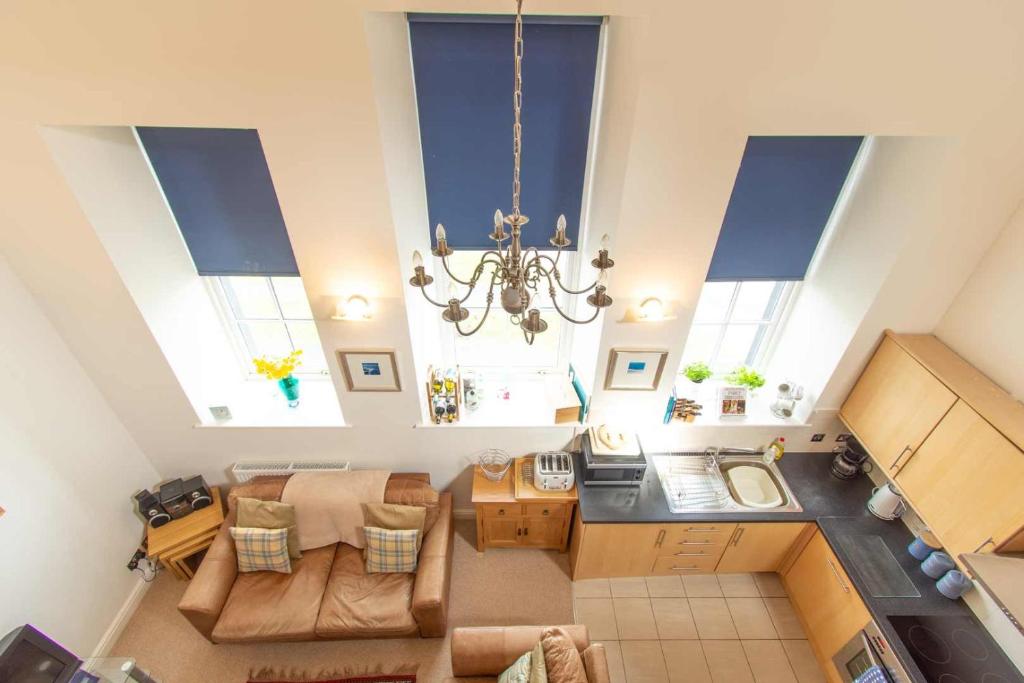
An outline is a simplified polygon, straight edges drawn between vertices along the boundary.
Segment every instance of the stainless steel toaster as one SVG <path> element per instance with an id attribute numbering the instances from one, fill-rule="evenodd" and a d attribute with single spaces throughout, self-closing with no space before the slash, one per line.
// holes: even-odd
<path id="1" fill-rule="evenodd" d="M 569 453 L 561 451 L 552 451 L 550 452 L 541 452 L 536 455 L 533 470 L 533 481 L 534 487 L 540 490 L 555 491 L 570 490 L 574 484 L 573 458 Z"/>

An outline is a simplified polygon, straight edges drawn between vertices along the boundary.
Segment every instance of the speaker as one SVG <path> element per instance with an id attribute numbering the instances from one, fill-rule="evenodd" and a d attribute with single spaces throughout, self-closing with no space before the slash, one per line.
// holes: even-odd
<path id="1" fill-rule="evenodd" d="M 185 497 L 183 487 L 183 481 L 179 478 L 164 482 L 159 488 L 159 496 L 160 504 L 166 513 L 170 515 L 172 519 L 178 519 L 185 516 L 190 513 L 192 509 Z"/>
<path id="2" fill-rule="evenodd" d="M 203 477 L 198 475 L 185 479 L 182 486 L 184 495 L 193 510 L 198 510 L 207 507 L 213 503 L 213 498 L 209 489 Z"/>
<path id="3" fill-rule="evenodd" d="M 163 525 L 171 520 L 171 516 L 169 516 L 160 504 L 156 495 L 145 489 L 135 496 L 140 512 L 146 520 L 149 525 L 155 528 Z"/>

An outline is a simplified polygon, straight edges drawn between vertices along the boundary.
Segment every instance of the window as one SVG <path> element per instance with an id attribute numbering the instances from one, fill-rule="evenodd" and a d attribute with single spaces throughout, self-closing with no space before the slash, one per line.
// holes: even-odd
<path id="1" fill-rule="evenodd" d="M 296 374 L 303 375 L 324 375 L 327 371 L 326 362 L 303 286 L 300 277 L 229 276 L 205 277 L 212 291 L 246 374 L 253 375 L 252 359 L 261 356 L 281 357 L 299 349 L 303 350 L 302 363 Z"/>
<path id="2" fill-rule="evenodd" d="M 703 287 L 689 336 L 683 354 L 683 366 L 700 361 L 707 363 L 715 373 L 728 372 L 740 365 L 759 367 L 763 365 L 793 292 L 796 283 L 787 281 L 736 281 L 730 282 L 707 282 Z"/>
<path id="3" fill-rule="evenodd" d="M 526 345 L 521 328 L 511 322 L 509 314 L 500 306 L 500 293 L 496 288 L 491 310 L 481 329 L 470 337 L 460 335 L 451 323 L 443 323 L 446 364 L 477 368 L 499 367 L 527 372 L 549 370 L 566 367 L 572 326 L 563 319 L 554 308 L 545 284 L 541 282 L 537 296 L 530 305 L 539 309 L 542 317 L 548 324 L 547 331 L 537 335 L 533 345 Z M 481 278 L 469 299 L 463 305 L 470 313 L 470 317 L 459 325 L 464 330 L 471 330 L 478 324 L 486 309 L 486 298 L 489 282 L 487 274 Z M 448 258 L 449 268 L 454 275 L 464 281 L 468 280 L 484 251 L 457 250 Z M 575 252 L 562 251 L 558 264 L 563 283 L 569 288 L 576 279 L 576 265 Z M 451 281 L 439 259 L 435 259 L 440 299 L 446 302 Z M 573 315 L 568 297 L 563 294 L 557 302 L 567 314 Z M 468 286 L 455 283 L 457 294 L 464 296 Z M 541 252 L 554 259 L 555 251 Z"/>

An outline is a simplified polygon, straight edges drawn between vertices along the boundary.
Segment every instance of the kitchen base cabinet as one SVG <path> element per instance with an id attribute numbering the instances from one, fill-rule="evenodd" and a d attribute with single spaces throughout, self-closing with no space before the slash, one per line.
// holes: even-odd
<path id="1" fill-rule="evenodd" d="M 870 615 L 843 568 L 820 531 L 816 531 L 801 553 L 781 577 L 789 597 L 800 618 L 813 650 L 830 681 L 842 681 L 830 658 L 870 621 Z"/>
<path id="2" fill-rule="evenodd" d="M 737 526 L 716 568 L 718 573 L 735 572 L 777 572 L 790 553 L 793 547 L 811 525 L 807 523 L 744 523 Z"/>
<path id="3" fill-rule="evenodd" d="M 577 522 L 574 529 L 570 556 L 573 579 L 640 576 L 648 575 L 657 556 L 657 545 L 664 537 L 662 526 L 651 524 L 585 524 Z"/>

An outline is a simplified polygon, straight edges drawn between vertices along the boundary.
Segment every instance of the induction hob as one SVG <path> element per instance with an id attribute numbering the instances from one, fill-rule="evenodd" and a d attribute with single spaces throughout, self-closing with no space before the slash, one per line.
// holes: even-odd
<path id="1" fill-rule="evenodd" d="M 888 616 L 889 620 L 920 670 L 930 683 L 1024 683 L 1024 678 L 977 619 L 972 616 L 933 615 L 929 616 Z"/>

